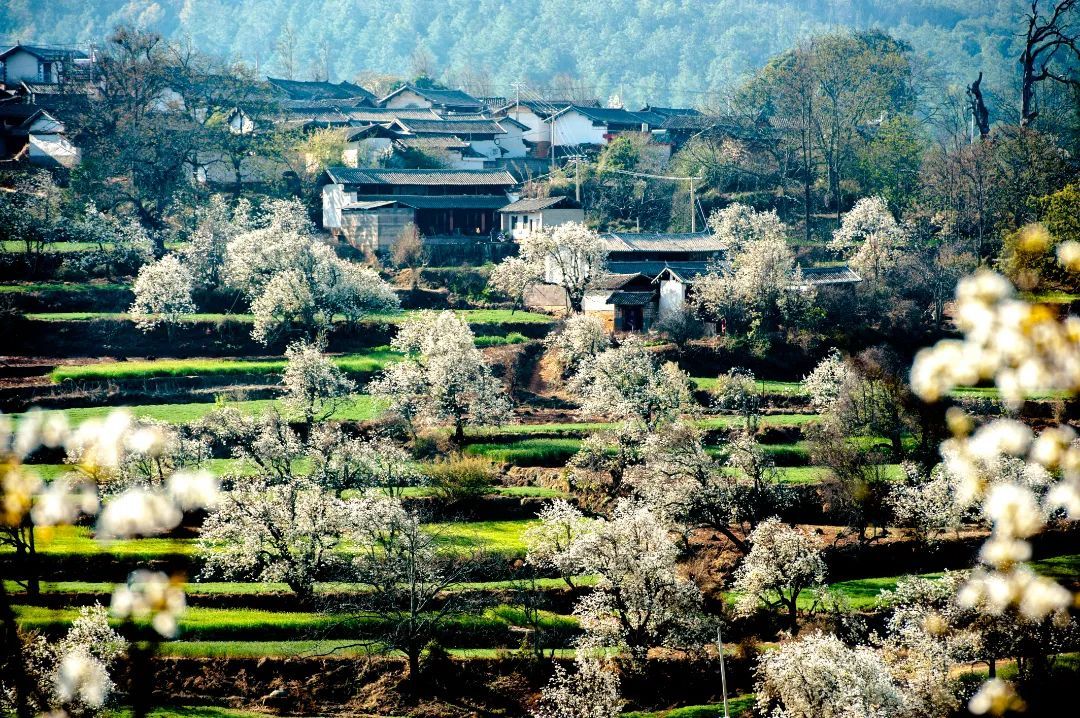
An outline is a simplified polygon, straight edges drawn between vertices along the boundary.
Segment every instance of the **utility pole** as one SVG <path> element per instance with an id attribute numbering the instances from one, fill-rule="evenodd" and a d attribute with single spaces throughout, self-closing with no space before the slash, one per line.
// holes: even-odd
<path id="1" fill-rule="evenodd" d="M 696 232 L 696 197 L 694 185 L 694 181 L 701 181 L 705 177 L 691 177 L 668 176 L 658 175 L 628 171 L 624 170 L 611 169 L 605 171 L 632 176 L 651 179 L 656 179 L 672 181 L 689 181 L 690 185 L 689 189 L 690 195 L 691 221 L 691 228 L 692 232 Z"/>
<path id="2" fill-rule="evenodd" d="M 728 706 L 728 693 L 726 679 L 726 674 L 723 647 L 721 635 L 721 629 L 719 625 L 717 627 L 717 643 L 721 674 L 724 714 L 724 718 L 730 718 Z"/>
<path id="3" fill-rule="evenodd" d="M 579 157 L 574 159 L 575 169 L 575 200 L 579 205 L 581 202 L 581 167 L 582 159 Z"/>
<path id="4" fill-rule="evenodd" d="M 690 210 L 691 212 L 691 232 L 696 234 L 696 208 L 694 186 L 694 178 L 690 177 L 689 182 Z"/>

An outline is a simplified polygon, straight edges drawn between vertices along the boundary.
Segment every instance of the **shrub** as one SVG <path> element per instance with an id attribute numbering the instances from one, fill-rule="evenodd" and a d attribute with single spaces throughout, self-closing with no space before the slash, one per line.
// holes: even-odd
<path id="1" fill-rule="evenodd" d="M 498 472 L 494 465 L 484 457 L 468 456 L 459 456 L 432 464 L 427 470 L 432 485 L 440 497 L 449 502 L 465 501 L 478 498 L 490 492 L 495 483 Z"/>

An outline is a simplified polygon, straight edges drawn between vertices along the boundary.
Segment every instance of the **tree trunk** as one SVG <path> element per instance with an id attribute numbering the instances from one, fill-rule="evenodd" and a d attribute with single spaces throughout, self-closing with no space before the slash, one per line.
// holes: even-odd
<path id="1" fill-rule="evenodd" d="M 408 661 L 409 672 L 408 679 L 414 686 L 419 684 L 420 674 L 419 664 L 420 652 L 420 647 L 413 641 L 410 642 L 406 649 Z"/>
<path id="2" fill-rule="evenodd" d="M 799 628 L 798 622 L 797 601 L 797 594 L 794 594 L 788 604 L 788 616 L 792 635 L 797 635 Z"/>
<path id="3" fill-rule="evenodd" d="M 4 652 L 8 659 L 14 691 L 15 705 L 15 714 L 17 718 L 31 718 L 35 715 L 30 703 L 30 695 L 32 688 L 32 684 L 27 675 L 22 647 L 22 640 L 18 633 L 16 618 L 9 602 L 4 582 L 0 580 L 0 620 L 4 625 L 3 644 L 5 648 Z"/>
<path id="4" fill-rule="evenodd" d="M 32 522 L 27 530 L 28 534 L 26 562 L 27 594 L 31 597 L 38 597 L 40 594 L 40 579 L 38 572 L 34 527 Z"/>

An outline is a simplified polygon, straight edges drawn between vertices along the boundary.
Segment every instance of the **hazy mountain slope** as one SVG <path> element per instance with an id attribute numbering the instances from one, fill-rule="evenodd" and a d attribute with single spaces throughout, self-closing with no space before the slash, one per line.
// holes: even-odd
<path id="1" fill-rule="evenodd" d="M 930 60 L 934 71 L 963 80 L 982 69 L 987 75 L 987 85 L 1005 90 L 1015 69 L 1015 36 L 1022 0 L 628 0 L 240 0 L 6 0 L 0 4 L 0 36 L 9 41 L 17 39 L 56 42 L 99 42 L 117 22 L 139 22 L 172 36 L 189 35 L 200 48 L 258 63 L 264 72 L 281 73 L 273 48 L 283 26 L 292 25 L 297 39 L 298 77 L 311 76 L 320 44 L 329 43 L 332 78 L 349 79 L 360 69 L 405 74 L 418 47 L 430 56 L 434 65 L 469 80 L 475 93 L 511 94 L 510 82 L 520 79 L 540 88 L 559 72 L 574 75 L 602 99 L 617 91 L 627 100 L 707 104 L 718 91 L 802 36 L 838 26 L 881 27 L 908 41 Z"/>

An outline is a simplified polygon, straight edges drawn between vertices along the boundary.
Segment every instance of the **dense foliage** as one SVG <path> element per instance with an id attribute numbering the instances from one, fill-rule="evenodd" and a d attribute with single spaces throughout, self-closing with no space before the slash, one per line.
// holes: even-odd
<path id="1" fill-rule="evenodd" d="M 119 22 L 141 23 L 175 38 L 189 36 L 200 49 L 258 64 L 272 74 L 285 77 L 290 67 L 299 80 L 329 72 L 332 80 L 351 79 L 361 70 L 401 76 L 424 66 L 445 68 L 475 94 L 508 96 L 511 83 L 523 79 L 537 89 L 552 86 L 556 94 L 574 92 L 603 99 L 615 93 L 628 103 L 711 104 L 720 98 L 715 94 L 799 39 L 840 26 L 889 28 L 929 58 L 931 67 L 968 82 L 971 67 L 984 69 L 989 87 L 1007 91 L 1015 62 L 1014 3 L 1007 0 L 761 0 L 752 4 L 730 0 L 625 3 L 620 0 L 605 0 L 584 5 L 566 0 L 526 0 L 515 2 L 449 0 L 437 14 L 422 0 L 341 3 L 324 0 L 298 5 L 284 1 L 158 0 L 41 3 L 13 0 L 0 8 L 0 33 L 51 42 L 96 41 Z M 287 60 L 273 50 L 274 39 L 292 39 Z"/>

